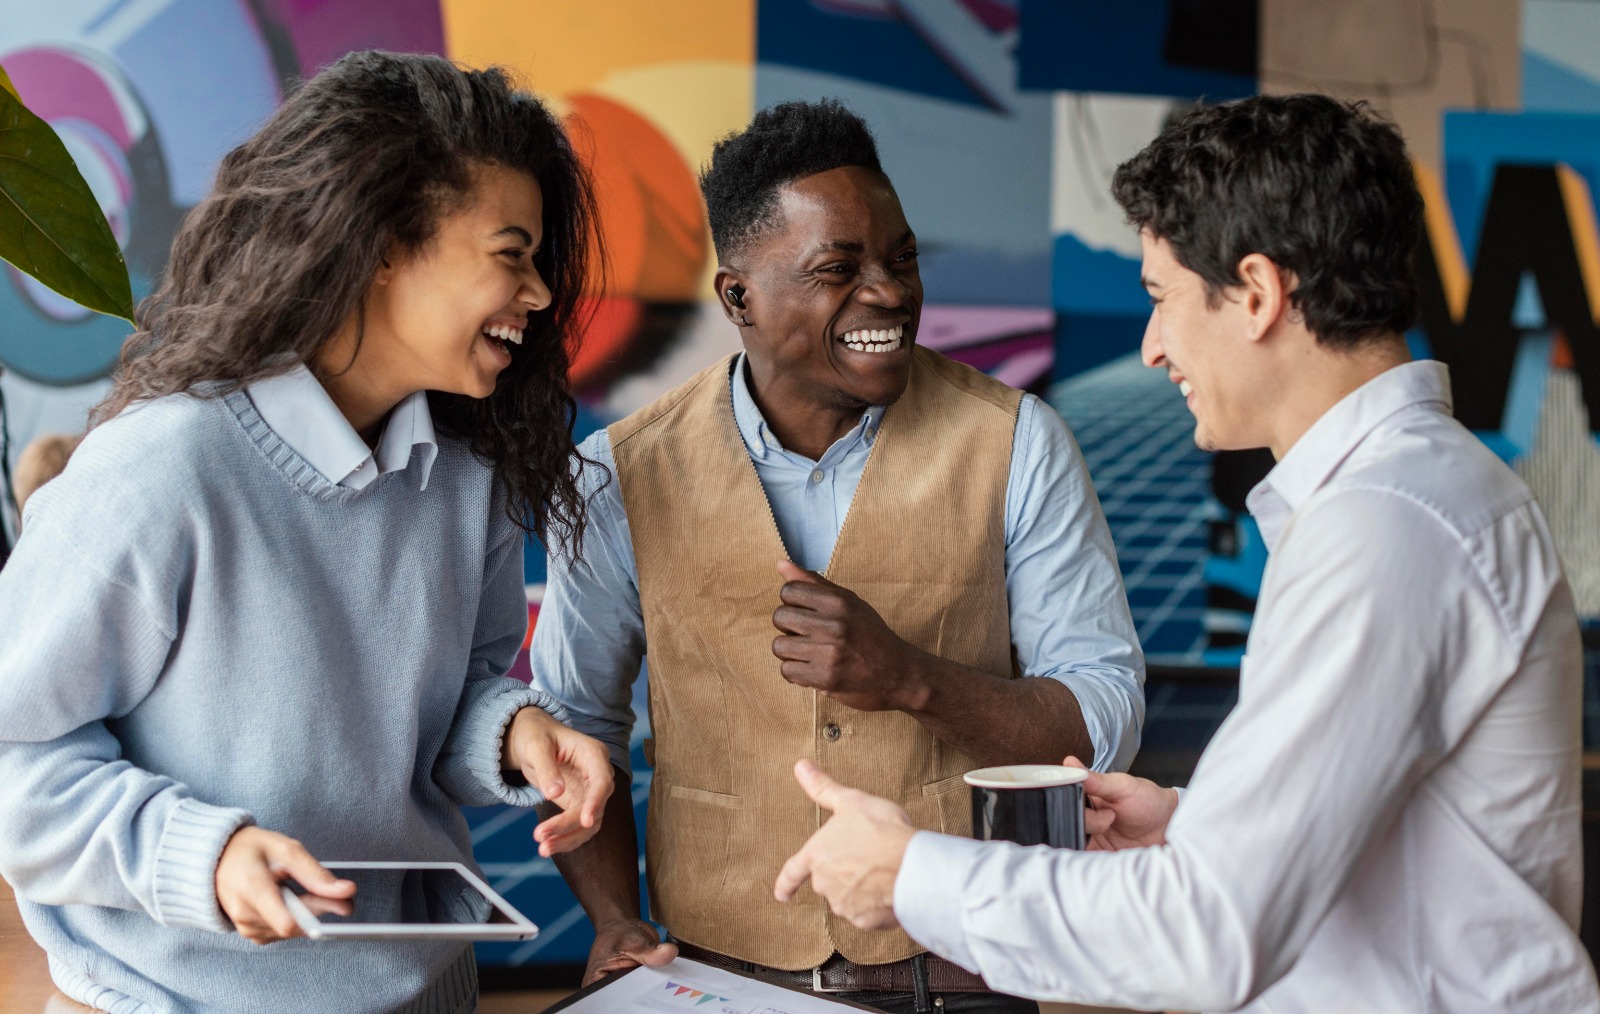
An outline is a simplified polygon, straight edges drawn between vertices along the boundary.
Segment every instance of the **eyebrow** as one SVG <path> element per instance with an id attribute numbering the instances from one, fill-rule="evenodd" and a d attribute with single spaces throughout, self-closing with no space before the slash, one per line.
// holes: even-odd
<path id="1" fill-rule="evenodd" d="M 865 252 L 865 245 L 858 241 L 841 241 L 837 240 L 821 244 L 812 250 L 811 256 L 825 252 L 836 251 L 859 254 Z M 914 241 L 914 233 L 909 229 L 896 241 L 895 246 L 899 246 Z"/>
<path id="2" fill-rule="evenodd" d="M 508 225 L 495 233 L 491 238 L 496 238 L 509 235 L 519 238 L 523 244 L 532 246 L 533 240 L 532 235 L 526 230 L 517 226 Z"/>

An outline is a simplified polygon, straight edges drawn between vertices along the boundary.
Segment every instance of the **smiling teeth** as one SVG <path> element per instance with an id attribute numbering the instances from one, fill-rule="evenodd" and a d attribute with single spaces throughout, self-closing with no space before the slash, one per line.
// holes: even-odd
<path id="1" fill-rule="evenodd" d="M 1188 381 L 1184 380 L 1179 382 L 1179 389 L 1183 396 L 1187 398 L 1192 391 L 1192 385 L 1190 385 Z"/>
<path id="2" fill-rule="evenodd" d="M 885 330 L 866 329 L 849 332 L 841 336 L 839 340 L 852 350 L 866 352 L 882 353 L 894 351 L 901 347 L 903 325 Z"/>
<path id="3" fill-rule="evenodd" d="M 482 334 L 518 345 L 522 344 L 523 338 L 523 333 L 522 329 L 512 325 L 495 325 L 484 328 Z"/>

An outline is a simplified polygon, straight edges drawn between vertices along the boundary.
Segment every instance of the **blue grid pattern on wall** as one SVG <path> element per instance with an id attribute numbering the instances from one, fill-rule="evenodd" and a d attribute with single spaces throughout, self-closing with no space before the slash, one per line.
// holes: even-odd
<path id="1" fill-rule="evenodd" d="M 1135 354 L 1053 385 L 1047 401 L 1065 418 L 1078 440 L 1112 532 L 1140 641 L 1151 660 L 1177 664 L 1200 664 L 1205 645 L 1203 568 L 1208 549 L 1211 456 L 1193 445 L 1194 423 L 1181 395 L 1163 371 L 1144 367 Z"/>

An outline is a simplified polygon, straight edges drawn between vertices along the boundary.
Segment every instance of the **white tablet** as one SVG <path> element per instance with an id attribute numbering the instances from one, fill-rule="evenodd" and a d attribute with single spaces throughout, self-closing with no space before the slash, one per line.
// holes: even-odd
<path id="1" fill-rule="evenodd" d="M 344 905 L 304 894 L 302 887 L 291 880 L 284 885 L 282 893 L 286 906 L 310 939 L 421 939 L 444 938 L 483 940 L 529 939 L 537 935 L 538 928 L 463 864 L 451 862 L 412 863 L 392 862 L 328 862 L 322 864 L 336 876 L 355 882 L 358 892 Z"/>

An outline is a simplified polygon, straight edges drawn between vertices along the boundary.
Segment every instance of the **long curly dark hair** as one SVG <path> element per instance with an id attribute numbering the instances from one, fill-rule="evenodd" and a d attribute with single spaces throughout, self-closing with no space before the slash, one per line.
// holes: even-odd
<path id="1" fill-rule="evenodd" d="M 137 331 L 125 343 L 112 390 L 91 416 L 97 425 L 134 402 L 181 392 L 215 398 L 313 359 L 360 306 L 391 243 L 413 252 L 431 241 L 443 216 L 467 199 L 477 165 L 494 164 L 528 172 L 542 188 L 544 241 L 533 262 L 551 291 L 551 306 L 531 315 L 524 339 L 486 400 L 430 391 L 429 406 L 441 431 L 463 440 L 493 470 L 507 497 L 506 511 L 521 528 L 579 553 L 586 515 L 576 482 L 582 467 L 600 467 L 577 456 L 571 434 L 577 408 L 567 386 L 570 346 L 580 330 L 579 299 L 586 282 L 599 283 L 602 260 L 591 182 L 554 115 L 535 97 L 517 89 L 502 69 L 465 70 L 438 56 L 367 51 L 348 54 L 297 88 L 257 134 L 223 158 L 212 192 L 189 214 L 177 236 L 161 285 L 136 311 Z"/>

